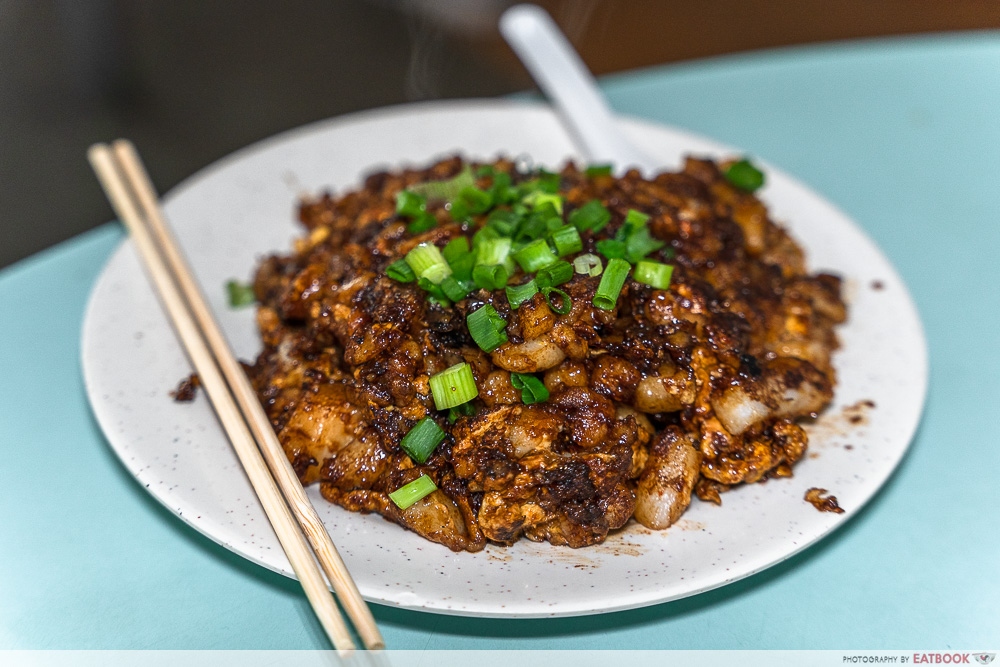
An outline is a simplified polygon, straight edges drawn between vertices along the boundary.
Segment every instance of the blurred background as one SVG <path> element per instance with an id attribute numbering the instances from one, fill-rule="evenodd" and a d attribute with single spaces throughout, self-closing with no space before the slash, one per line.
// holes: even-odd
<path id="1" fill-rule="evenodd" d="M 237 148 L 301 124 L 357 110 L 418 100 L 500 95 L 534 88 L 530 79 L 496 32 L 497 17 L 511 2 L 502 0 L 139 0 L 0 0 L 0 268 L 113 218 L 84 156 L 89 143 L 125 136 L 137 143 L 160 192 Z M 547 0 L 537 3 L 547 8 L 597 75 L 715 55 L 805 43 L 893 35 L 1000 27 L 1000 4 L 994 0 L 710 0 Z"/>

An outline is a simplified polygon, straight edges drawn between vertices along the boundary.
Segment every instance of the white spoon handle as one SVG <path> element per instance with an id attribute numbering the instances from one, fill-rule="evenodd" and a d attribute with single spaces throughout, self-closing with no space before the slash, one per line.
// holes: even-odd
<path id="1" fill-rule="evenodd" d="M 550 99 L 567 122 L 583 150 L 585 157 L 593 163 L 612 163 L 619 169 L 635 166 L 648 171 L 654 171 L 659 165 L 632 145 L 620 131 L 604 98 L 590 72 L 548 14 L 541 8 L 527 3 L 509 8 L 501 17 L 499 26 L 501 33 L 546 95 Z"/>

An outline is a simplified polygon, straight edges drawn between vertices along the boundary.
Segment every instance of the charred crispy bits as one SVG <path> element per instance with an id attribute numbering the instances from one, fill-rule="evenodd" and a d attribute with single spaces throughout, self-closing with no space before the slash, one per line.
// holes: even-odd
<path id="1" fill-rule="evenodd" d="M 451 178 L 470 166 L 457 157 L 424 168 L 372 174 L 361 188 L 338 196 L 326 194 L 302 203 L 299 217 L 307 231 L 289 255 L 267 257 L 259 264 L 254 284 L 263 349 L 250 373 L 288 457 L 304 484 L 319 482 L 324 497 L 353 511 L 375 512 L 453 550 L 479 551 L 488 541 L 508 545 L 521 538 L 577 547 L 598 543 L 633 517 L 652 529 L 674 524 L 695 494 L 714 503 L 733 485 L 789 475 L 808 442 L 797 419 L 821 411 L 832 398 L 835 325 L 846 318 L 837 276 L 808 274 L 801 250 L 754 196 L 729 184 L 713 161 L 689 158 L 683 170 L 646 180 L 636 173 L 588 176 L 570 163 L 557 175 L 565 225 L 574 211 L 596 200 L 611 214 L 606 227 L 581 230 L 582 253 L 598 253 L 598 242 L 626 233 L 629 210 L 647 215 L 649 237 L 663 243 L 645 259 L 674 265 L 670 287 L 660 290 L 628 278 L 610 311 L 592 305 L 601 277 L 577 274 L 558 286 L 570 303 L 552 306 L 540 292 L 513 309 L 503 289 L 463 288 L 457 300 L 429 299 L 426 285 L 389 279 L 385 269 L 422 242 L 442 247 L 461 236 L 470 241 L 487 223 L 486 212 L 455 221 L 445 201 L 428 199 L 425 209 L 439 224 L 414 235 L 394 207 L 397 193 L 418 182 Z M 479 392 L 469 411 L 436 411 L 427 380 L 458 363 L 469 363 Z M 465 316 L 489 303 L 505 323 L 507 342 L 486 354 L 468 332 Z M 448 435 L 423 465 L 411 460 L 398 443 L 424 417 L 432 418 Z M 501 159 L 488 165 L 471 165 L 482 191 L 537 182 L 539 173 L 519 172 L 510 160 Z M 439 488 L 403 511 L 390 500 L 389 493 L 426 474 Z M 551 395 L 546 402 L 524 405 L 511 373 L 536 374 Z M 510 285 L 527 279 L 515 266 Z M 509 210 L 517 196 L 498 205 Z"/>
<path id="2" fill-rule="evenodd" d="M 823 497 L 827 493 L 826 489 L 811 487 L 805 494 L 804 499 L 811 504 L 818 510 L 822 512 L 844 513 L 844 510 L 840 507 L 836 496 L 831 495 Z"/>

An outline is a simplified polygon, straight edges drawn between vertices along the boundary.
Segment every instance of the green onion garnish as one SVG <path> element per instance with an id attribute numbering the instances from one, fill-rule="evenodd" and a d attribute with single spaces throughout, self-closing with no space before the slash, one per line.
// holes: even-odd
<path id="1" fill-rule="evenodd" d="M 599 241 L 595 244 L 598 252 L 608 259 L 624 258 L 626 253 L 626 246 L 624 241 L 608 239 Z"/>
<path id="2" fill-rule="evenodd" d="M 488 353 L 493 351 L 509 340 L 505 330 L 507 323 L 496 311 L 493 306 L 488 304 L 467 315 L 467 324 L 472 338 L 481 349 Z"/>
<path id="3" fill-rule="evenodd" d="M 673 270 L 673 266 L 657 262 L 647 261 L 639 261 L 636 265 L 633 277 L 636 281 L 649 285 L 657 289 L 665 290 L 669 288 L 670 283 Z"/>
<path id="4" fill-rule="evenodd" d="M 620 241 L 624 241 L 639 229 L 645 227 L 650 216 L 630 208 L 622 225 L 616 233 L 615 240 Z"/>
<path id="5" fill-rule="evenodd" d="M 549 236 L 553 233 L 559 229 L 564 226 L 562 218 L 554 215 L 555 216 L 550 217 L 545 220 L 545 225 L 547 232 Z"/>
<path id="6" fill-rule="evenodd" d="M 518 196 L 517 192 L 511 185 L 511 175 L 505 172 L 499 172 L 494 174 L 492 186 L 490 188 L 490 193 L 495 205 L 511 203 L 517 200 Z"/>
<path id="7" fill-rule="evenodd" d="M 426 211 L 426 198 L 409 190 L 404 189 L 397 194 L 396 201 L 396 213 L 399 215 L 414 218 L 418 217 Z"/>
<path id="8" fill-rule="evenodd" d="M 455 423 L 457 419 L 463 416 L 470 417 L 476 415 L 476 409 L 472 402 L 468 402 L 449 409 L 448 417 L 449 423 Z"/>
<path id="9" fill-rule="evenodd" d="M 445 260 L 440 251 L 435 245 L 426 242 L 420 244 L 414 248 L 406 255 L 405 260 L 419 279 L 425 279 L 438 286 L 446 277 L 452 274 L 452 269 Z"/>
<path id="10" fill-rule="evenodd" d="M 749 192 L 754 192 L 764 185 L 765 179 L 765 175 L 745 158 L 730 165 L 724 170 L 723 174 L 729 183 L 742 190 Z"/>
<path id="11" fill-rule="evenodd" d="M 595 199 L 570 213 L 568 221 L 580 231 L 591 230 L 596 233 L 605 227 L 611 219 L 611 213 L 602 205 L 600 201 Z"/>
<path id="12" fill-rule="evenodd" d="M 446 309 L 452 305 L 451 301 L 441 286 L 435 284 L 428 279 L 423 277 L 418 279 L 417 283 L 419 287 L 427 292 L 431 301 L 436 302 Z"/>
<path id="13" fill-rule="evenodd" d="M 465 298 L 471 290 L 462 285 L 453 275 L 447 277 L 442 281 L 440 286 L 445 295 L 453 302 L 457 302 Z"/>
<path id="14" fill-rule="evenodd" d="M 500 264 L 494 264 L 492 265 L 479 265 L 474 267 L 472 273 L 472 279 L 478 288 L 491 290 L 505 288 L 508 278 L 508 272 L 504 265 Z"/>
<path id="15" fill-rule="evenodd" d="M 513 254 L 514 258 L 526 273 L 532 273 L 551 264 L 555 263 L 558 259 L 548 244 L 544 239 L 536 239 Z"/>
<path id="16" fill-rule="evenodd" d="M 558 314 L 563 315 L 569 313 L 572 307 L 572 300 L 566 292 L 552 287 L 544 287 L 541 290 L 551 309 Z"/>
<path id="17" fill-rule="evenodd" d="M 391 279 L 404 283 L 416 281 L 416 275 L 405 259 L 400 259 L 389 265 L 386 269 L 386 275 Z"/>
<path id="18" fill-rule="evenodd" d="M 507 237 L 513 237 L 521 221 L 522 216 L 512 210 L 500 209 L 496 209 L 490 213 L 487 223 L 488 226 L 496 231 L 501 235 Z"/>
<path id="19" fill-rule="evenodd" d="M 582 250 L 582 241 L 576 227 L 569 225 L 558 227 L 551 235 L 553 245 L 555 246 L 557 255 L 561 257 L 566 255 L 575 253 Z"/>
<path id="20" fill-rule="evenodd" d="M 510 305 L 512 309 L 518 309 L 523 302 L 529 299 L 538 292 L 537 282 L 533 279 L 522 285 L 506 286 L 506 294 Z"/>
<path id="21" fill-rule="evenodd" d="M 549 193 L 538 190 L 530 193 L 522 199 L 522 203 L 530 206 L 535 210 L 540 210 L 547 206 L 553 209 L 557 214 L 561 216 L 563 211 L 563 197 L 557 194 Z"/>
<path id="22" fill-rule="evenodd" d="M 438 489 L 432 480 L 428 475 L 423 475 L 389 494 L 390 499 L 401 509 L 404 510 L 431 493 Z"/>
<path id="23" fill-rule="evenodd" d="M 625 224 L 634 228 L 637 228 L 644 225 L 648 222 L 650 215 L 633 209 L 629 209 L 626 216 Z"/>
<path id="24" fill-rule="evenodd" d="M 473 186 L 468 186 L 461 189 L 457 197 L 450 202 L 449 212 L 452 218 L 456 220 L 461 220 L 473 215 L 483 213 L 493 205 L 492 198 L 489 193 Z"/>
<path id="25" fill-rule="evenodd" d="M 408 224 L 407 227 L 408 232 L 415 234 L 423 233 L 437 226 L 438 222 L 435 216 L 429 213 L 423 213 Z"/>
<path id="26" fill-rule="evenodd" d="M 593 277 L 600 275 L 603 271 L 603 265 L 601 260 L 597 255 L 591 254 L 585 254 L 574 258 L 573 263 L 574 269 L 576 273 Z"/>
<path id="27" fill-rule="evenodd" d="M 548 230 L 547 223 L 549 216 L 535 213 L 530 216 L 522 220 L 514 237 L 515 242 L 525 241 L 529 242 L 536 239 L 544 234 Z"/>
<path id="28" fill-rule="evenodd" d="M 538 184 L 538 189 L 550 193 L 556 193 L 559 191 L 561 178 L 558 173 L 550 172 L 544 169 L 539 169 Z"/>
<path id="29" fill-rule="evenodd" d="M 614 258 L 609 261 L 592 302 L 594 306 L 603 310 L 613 310 L 615 306 L 630 269 L 629 263 L 622 259 Z"/>
<path id="30" fill-rule="evenodd" d="M 625 257 L 632 262 L 637 262 L 650 253 L 660 249 L 667 244 L 663 241 L 659 240 L 652 237 L 649 232 L 648 227 L 643 226 L 634 231 L 625 241 L 626 250 Z"/>
<path id="31" fill-rule="evenodd" d="M 612 165 L 608 164 L 604 164 L 602 165 L 592 165 L 587 167 L 584 174 L 588 177 L 603 176 L 612 174 Z"/>
<path id="32" fill-rule="evenodd" d="M 476 398 L 478 391 L 469 363 L 462 362 L 430 377 L 429 382 L 436 408 L 440 410 L 451 408 Z"/>
<path id="33" fill-rule="evenodd" d="M 426 462 L 430 455 L 435 449 L 446 437 L 445 431 L 439 427 L 435 421 L 429 417 L 424 417 L 404 436 L 400 443 L 400 447 L 416 462 L 422 464 Z"/>
<path id="34" fill-rule="evenodd" d="M 532 375 L 516 373 L 511 373 L 511 382 L 514 388 L 522 390 L 522 402 L 525 404 L 532 404 L 544 402 L 549 399 L 549 392 L 542 382 L 536 377 Z"/>
<path id="35" fill-rule="evenodd" d="M 442 251 L 442 255 L 451 268 L 456 279 L 460 281 L 467 281 L 471 280 L 475 257 L 474 253 L 470 251 L 468 240 L 465 236 L 460 236 L 450 241 Z"/>
<path id="36" fill-rule="evenodd" d="M 451 200 L 458 196 L 463 188 L 475 186 L 475 179 L 471 167 L 465 165 L 460 172 L 450 179 L 437 181 L 431 181 L 410 185 L 407 189 L 411 192 L 422 196 L 429 200 Z"/>
<path id="37" fill-rule="evenodd" d="M 574 274 L 573 266 L 568 262 L 560 260 L 538 271 L 535 277 L 535 281 L 539 288 L 552 287 L 563 284 L 571 280 Z"/>
<path id="38" fill-rule="evenodd" d="M 503 264 L 511 250 L 512 242 L 511 238 L 491 238 L 482 241 L 477 247 L 476 260 L 476 265 L 488 265 Z"/>
<path id="39" fill-rule="evenodd" d="M 444 259 L 450 264 L 462 256 L 471 252 L 468 240 L 465 236 L 459 236 L 449 241 L 441 251 Z"/>
<path id="40" fill-rule="evenodd" d="M 225 284 L 228 297 L 228 303 L 231 308 L 240 308 L 248 306 L 256 302 L 256 297 L 252 285 L 241 283 L 235 280 L 230 280 Z"/>
<path id="41" fill-rule="evenodd" d="M 473 235 L 472 244 L 474 251 L 478 252 L 478 249 L 485 243 L 489 241 L 499 239 L 504 236 L 494 228 L 490 226 L 484 226 Z"/>

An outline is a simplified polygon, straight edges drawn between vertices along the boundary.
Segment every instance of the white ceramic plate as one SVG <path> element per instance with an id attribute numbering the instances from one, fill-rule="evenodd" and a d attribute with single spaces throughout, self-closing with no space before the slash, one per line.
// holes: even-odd
<path id="1" fill-rule="evenodd" d="M 919 319 L 902 282 L 884 256 L 857 226 L 825 200 L 782 173 L 770 168 L 762 198 L 807 250 L 811 268 L 845 276 L 851 319 L 840 331 L 843 348 L 835 357 L 839 378 L 835 403 L 811 429 L 810 454 L 796 466 L 794 478 L 746 486 L 725 495 L 722 507 L 695 501 L 682 520 L 668 531 L 652 532 L 632 523 L 600 545 L 579 550 L 521 541 L 511 548 L 488 547 L 480 553 L 453 553 L 374 515 L 352 514 L 325 502 L 315 486 L 308 490 L 364 596 L 370 601 L 407 608 L 463 615 L 524 617 L 584 614 L 632 608 L 687 596 L 732 582 L 786 559 L 848 521 L 885 482 L 903 456 L 920 417 L 927 383 L 926 348 Z M 254 359 L 259 347 L 251 309 L 232 311 L 225 304 L 223 285 L 230 278 L 248 279 L 261 254 L 287 251 L 299 230 L 293 222 L 298 193 L 351 187 L 375 168 L 407 163 L 421 165 L 456 151 L 473 158 L 528 154 L 536 163 L 555 167 L 575 154 L 570 138 L 547 106 L 512 102 L 477 101 L 412 105 L 359 114 L 308 126 L 246 148 L 191 177 L 165 197 L 165 209 L 227 335 L 241 359 Z M 160 502 L 197 530 L 231 550 L 274 571 L 294 576 L 204 396 L 189 404 L 174 403 L 167 393 L 191 370 L 129 244 L 125 242 L 110 260 L 93 291 L 83 330 L 83 360 L 87 390 L 97 418 L 121 462 Z M 683 154 L 727 156 L 737 151 L 682 131 L 633 120 L 622 120 L 625 130 L 649 152 L 662 155 L 665 167 L 679 168 Z M 823 487 L 836 495 L 846 514 L 821 513 L 802 499 L 809 487 Z"/>

